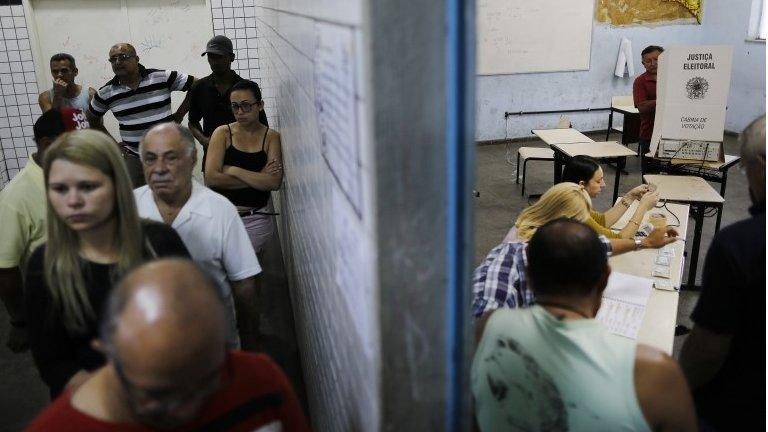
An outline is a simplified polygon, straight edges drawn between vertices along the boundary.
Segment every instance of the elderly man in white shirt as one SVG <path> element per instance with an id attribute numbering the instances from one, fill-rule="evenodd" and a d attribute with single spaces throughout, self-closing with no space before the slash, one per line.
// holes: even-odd
<path id="1" fill-rule="evenodd" d="M 229 341 L 231 345 L 238 346 L 241 338 L 244 346 L 249 347 L 255 342 L 252 338 L 257 325 L 257 320 L 255 304 L 255 277 L 262 270 L 243 224 L 234 206 L 228 199 L 193 180 L 192 173 L 197 157 L 193 135 L 188 129 L 172 122 L 157 125 L 148 130 L 138 147 L 147 185 L 136 189 L 134 193 L 140 217 L 165 222 L 176 230 L 186 245 L 194 261 L 209 273 L 218 282 L 224 302 L 229 305 L 231 329 Z"/>

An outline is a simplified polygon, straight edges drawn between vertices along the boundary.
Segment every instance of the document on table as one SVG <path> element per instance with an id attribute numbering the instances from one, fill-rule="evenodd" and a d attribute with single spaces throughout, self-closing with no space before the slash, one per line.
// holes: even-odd
<path id="1" fill-rule="evenodd" d="M 653 279 L 639 277 L 614 271 L 610 276 L 607 287 L 603 294 L 601 306 L 597 314 L 596 319 L 605 325 L 610 332 L 633 339 L 636 339 L 645 314 L 646 306 L 650 296 L 653 284 Z"/>

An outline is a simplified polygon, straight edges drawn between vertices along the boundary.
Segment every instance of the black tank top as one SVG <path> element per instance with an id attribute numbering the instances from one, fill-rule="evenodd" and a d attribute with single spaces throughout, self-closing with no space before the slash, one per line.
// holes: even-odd
<path id="1" fill-rule="evenodd" d="M 265 167 L 268 158 L 265 149 L 265 143 L 269 127 L 267 130 L 262 141 L 261 150 L 256 152 L 245 152 L 235 148 L 231 128 L 228 124 L 230 140 L 230 145 L 225 151 L 223 161 L 223 165 L 236 166 L 254 172 L 259 172 Z M 229 199 L 236 206 L 259 208 L 266 206 L 270 197 L 270 192 L 249 187 L 241 189 L 221 189 L 216 191 Z"/>

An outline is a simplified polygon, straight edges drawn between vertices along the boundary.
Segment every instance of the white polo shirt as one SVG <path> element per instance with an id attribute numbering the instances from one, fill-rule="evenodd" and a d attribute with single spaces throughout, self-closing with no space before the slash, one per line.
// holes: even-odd
<path id="1" fill-rule="evenodd" d="M 194 261 L 212 275 L 222 287 L 229 287 L 229 282 L 238 281 L 256 275 L 262 271 L 256 255 L 243 223 L 234 206 L 228 199 L 193 180 L 192 192 L 189 199 L 179 212 L 171 226 L 177 231 L 188 249 Z M 143 218 L 164 222 L 148 185 L 133 190 L 139 214 Z"/>

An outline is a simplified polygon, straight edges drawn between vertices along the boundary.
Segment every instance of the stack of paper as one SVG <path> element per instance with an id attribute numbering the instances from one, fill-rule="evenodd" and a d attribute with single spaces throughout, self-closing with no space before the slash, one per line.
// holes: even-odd
<path id="1" fill-rule="evenodd" d="M 609 278 L 608 284 L 602 298 L 602 304 L 597 314 L 596 319 L 605 325 L 610 332 L 616 334 L 630 338 L 636 339 L 645 314 L 645 310 L 650 296 L 653 284 L 653 279 L 639 277 L 614 271 Z"/>

